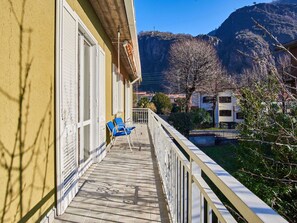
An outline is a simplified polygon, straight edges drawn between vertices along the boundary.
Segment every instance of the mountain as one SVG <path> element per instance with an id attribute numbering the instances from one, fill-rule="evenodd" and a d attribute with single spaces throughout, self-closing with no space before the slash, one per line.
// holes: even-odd
<path id="1" fill-rule="evenodd" d="M 297 4 L 297 0 L 277 0 L 273 1 L 273 3 L 278 4 Z"/>
<path id="2" fill-rule="evenodd" d="M 143 81 L 140 87 L 140 90 L 155 92 L 165 92 L 166 90 L 165 86 L 166 82 L 164 76 L 164 72 L 168 67 L 168 56 L 170 45 L 179 40 L 193 38 L 191 35 L 179 34 L 175 34 L 164 32 L 143 32 L 138 35 L 139 49 L 140 54 L 142 71 Z"/>
<path id="3" fill-rule="evenodd" d="M 167 84 L 165 78 L 164 73 L 167 69 L 169 65 L 168 58 L 169 60 L 169 50 L 171 45 L 177 41 L 196 38 L 197 39 L 202 39 L 206 41 L 210 42 L 217 46 L 219 43 L 219 39 L 215 37 L 207 35 L 199 35 L 195 37 L 188 34 L 174 34 L 167 32 L 150 31 L 148 32 L 141 32 L 138 36 L 139 47 L 141 62 L 143 81 L 139 89 L 144 91 L 157 92 L 165 92 L 169 89 L 166 88 Z"/>
<path id="4" fill-rule="evenodd" d="M 280 42 L 284 43 L 289 42 L 297 38 L 297 4 L 297 0 L 279 0 L 269 4 L 258 4 L 241 8 L 232 13 L 222 24 L 219 28 L 206 35 L 199 35 L 195 37 L 184 34 L 174 34 L 155 31 L 145 32 L 141 32 L 138 37 L 139 39 L 139 46 L 143 76 L 143 81 L 139 89 L 147 91 L 160 91 L 165 92 L 167 84 L 164 77 L 164 73 L 168 67 L 168 54 L 171 44 L 181 39 L 192 38 L 197 38 L 212 42 L 216 47 L 220 58 L 223 64 L 230 73 L 240 75 L 244 70 L 257 65 L 253 59 L 242 54 L 239 51 L 251 56 L 264 58 L 268 61 L 274 63 L 274 57 L 269 53 L 274 51 L 274 46 L 271 38 L 260 29 L 255 26 L 252 18 L 268 29 L 273 35 L 277 37 Z M 296 4 L 287 4 L 292 2 Z"/>
<path id="5" fill-rule="evenodd" d="M 237 51 L 239 50 L 249 55 L 263 57 L 270 54 L 270 51 L 274 51 L 274 43 L 270 37 L 264 33 L 264 31 L 256 27 L 253 19 L 257 21 L 273 34 L 281 43 L 285 43 L 297 38 L 297 4 L 279 4 L 260 4 L 244 7 L 232 13 L 215 32 L 215 36 L 221 40 L 218 50 L 219 57 L 221 58 L 222 62 L 229 72 L 239 74 L 245 69 L 252 67 L 254 63 L 251 58 L 244 56 Z M 272 56 L 268 56 L 267 60 L 273 62 Z"/>

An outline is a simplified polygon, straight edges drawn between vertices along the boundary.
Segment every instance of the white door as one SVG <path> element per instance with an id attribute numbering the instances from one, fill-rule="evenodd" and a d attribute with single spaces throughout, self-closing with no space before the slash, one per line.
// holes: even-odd
<path id="1" fill-rule="evenodd" d="M 78 169 L 77 158 L 77 92 L 76 69 L 77 33 L 77 24 L 69 9 L 63 6 L 62 23 L 62 40 L 61 44 L 62 48 L 61 55 L 61 67 L 60 96 L 61 100 L 60 105 L 61 109 L 60 120 L 60 150 L 61 159 L 60 160 L 60 178 L 58 188 L 60 196 L 58 196 L 58 214 L 63 213 L 70 202 L 78 191 L 77 180 Z"/>
<path id="2" fill-rule="evenodd" d="M 92 132 L 94 133 L 93 138 L 93 146 L 96 151 L 97 152 L 100 146 L 99 137 L 100 126 L 99 125 L 99 105 L 100 107 L 99 98 L 100 91 L 99 84 L 99 69 L 100 71 L 99 62 L 99 49 L 100 48 L 96 47 L 94 49 L 95 60 L 96 62 L 95 66 L 94 81 L 92 82 L 94 91 L 93 92 L 93 102 L 92 107 L 94 108 L 93 111 L 92 115 L 93 125 L 93 130 Z M 96 156 L 93 157 L 96 158 Z"/>
<path id="3" fill-rule="evenodd" d="M 92 72 L 92 60 L 93 56 L 92 49 L 93 47 L 89 41 L 80 33 L 78 35 L 78 67 L 77 80 L 78 78 L 77 86 L 78 92 L 77 97 L 78 105 L 77 103 L 78 117 L 77 127 L 78 135 L 78 163 L 80 167 L 84 169 L 85 165 L 87 161 L 90 157 L 90 152 L 92 147 L 91 142 L 91 131 L 92 133 L 91 124 L 91 102 L 91 94 L 92 90 L 91 85 L 92 76 L 94 72 Z"/>
<path id="4" fill-rule="evenodd" d="M 99 149 L 100 154 L 103 150 L 106 142 L 106 108 L 105 81 L 106 81 L 105 76 L 105 55 L 104 53 L 100 48 L 99 53 L 99 103 L 98 107 L 99 129 L 99 143 L 100 151 Z M 102 159 L 102 155 L 99 156 L 101 156 Z"/>
<path id="5" fill-rule="evenodd" d="M 104 53 L 101 48 L 98 46 L 94 48 L 94 55 L 96 55 L 95 60 L 95 70 L 92 84 L 93 86 L 93 98 L 92 102 L 93 102 L 92 106 L 93 110 L 92 117 L 93 122 L 92 123 L 93 129 L 92 134 L 93 132 L 93 147 L 96 152 L 94 157 L 94 161 L 98 161 L 102 160 L 103 156 L 104 149 L 105 143 L 105 57 Z"/>

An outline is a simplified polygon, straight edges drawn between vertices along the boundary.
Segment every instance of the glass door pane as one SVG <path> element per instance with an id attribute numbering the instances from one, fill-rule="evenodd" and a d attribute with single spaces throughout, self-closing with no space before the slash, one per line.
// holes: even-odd
<path id="1" fill-rule="evenodd" d="M 91 65 L 90 61 L 91 53 L 90 46 L 85 40 L 84 42 L 84 121 L 90 120 L 90 93 L 91 89 L 90 84 L 90 71 L 91 71 L 90 67 Z"/>

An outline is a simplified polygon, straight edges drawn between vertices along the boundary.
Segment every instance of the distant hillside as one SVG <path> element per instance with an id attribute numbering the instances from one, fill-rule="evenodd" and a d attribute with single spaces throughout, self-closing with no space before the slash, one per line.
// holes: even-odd
<path id="1" fill-rule="evenodd" d="M 277 37 L 280 42 L 284 43 L 297 38 L 297 5 L 293 4 L 289 5 L 285 4 L 257 4 L 257 5 L 246 7 L 239 9 L 230 15 L 226 21 L 217 29 L 214 36 L 215 36 L 221 40 L 218 50 L 219 55 L 223 63 L 230 72 L 240 74 L 243 70 L 252 66 L 254 61 L 238 53 L 238 49 L 250 55 L 263 57 L 262 56 L 269 54 L 270 50 L 274 50 L 271 40 L 268 35 L 264 35 L 263 31 L 256 28 L 252 18 L 253 18 L 268 29 L 273 35 Z M 272 61 L 272 57 L 267 59 Z"/>
<path id="2" fill-rule="evenodd" d="M 194 37 L 190 35 L 182 34 L 174 34 L 166 32 L 155 32 L 152 31 L 148 32 L 142 32 L 138 35 L 139 47 L 141 62 L 142 69 L 143 81 L 139 89 L 144 91 L 161 92 L 166 92 L 167 88 L 166 89 L 167 84 L 164 75 L 164 71 L 166 71 L 168 67 L 168 56 L 169 50 L 171 45 L 177 41 L 184 39 L 188 39 L 197 38 L 205 40 L 211 42 L 215 45 L 218 45 L 218 41 L 219 41 L 216 37 L 204 35 L 201 35 Z"/>
<path id="3" fill-rule="evenodd" d="M 141 61 L 143 76 L 143 82 L 139 89 L 149 91 L 165 91 L 166 83 L 164 79 L 164 72 L 168 66 L 168 52 L 171 44 L 180 39 L 187 38 L 201 38 L 207 40 L 211 40 L 216 46 L 220 57 L 227 70 L 231 73 L 240 74 L 245 69 L 252 67 L 255 61 L 238 53 L 238 50 L 245 52 L 247 54 L 255 56 L 264 56 L 268 54 L 273 47 L 270 39 L 260 30 L 255 28 L 252 18 L 253 18 L 264 26 L 283 43 L 297 39 L 297 4 L 282 4 L 291 2 L 297 3 L 297 0 L 280 0 L 273 3 L 275 4 L 258 4 L 241 8 L 232 13 L 219 28 L 206 35 L 201 35 L 194 37 L 190 35 L 155 32 L 143 32 L 139 34 L 139 44 Z M 273 61 L 273 57 L 268 57 L 267 60 Z"/>
<path id="4" fill-rule="evenodd" d="M 273 1 L 273 3 L 280 4 L 297 4 L 297 0 L 277 0 Z"/>
<path id="5" fill-rule="evenodd" d="M 140 88 L 141 90 L 157 92 L 164 92 L 165 90 L 164 86 L 166 85 L 163 72 L 167 69 L 168 65 L 168 54 L 171 44 L 178 40 L 183 39 L 194 38 L 190 35 L 176 35 L 171 33 L 159 32 L 143 32 L 138 35 L 139 47 L 141 62 L 143 81 Z"/>

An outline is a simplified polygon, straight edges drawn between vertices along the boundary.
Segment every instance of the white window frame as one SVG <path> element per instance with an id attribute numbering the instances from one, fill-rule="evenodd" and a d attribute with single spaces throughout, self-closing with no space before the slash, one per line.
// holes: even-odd
<path id="1" fill-rule="evenodd" d="M 105 55 L 103 50 L 101 49 L 96 40 L 73 9 L 69 5 L 66 1 L 57 1 L 56 14 L 57 14 L 56 27 L 56 38 L 57 42 L 56 47 L 56 79 L 56 98 L 55 102 L 56 106 L 56 120 L 57 124 L 56 133 L 56 175 L 57 199 L 57 214 L 59 215 L 63 214 L 63 213 L 77 191 L 77 189 L 73 191 L 71 190 L 70 196 L 64 197 L 63 192 L 63 157 L 61 141 L 61 136 L 63 133 L 61 127 L 62 123 L 61 118 L 63 114 L 61 106 L 62 98 L 62 74 L 63 76 L 62 68 L 63 60 L 62 62 L 63 42 L 63 13 L 65 9 L 69 12 L 74 19 L 76 23 L 76 38 L 78 39 L 78 34 L 79 30 L 83 32 L 83 34 L 86 38 L 92 44 L 92 48 L 91 52 L 95 55 L 98 51 L 98 49 L 103 52 L 104 58 L 104 64 L 105 62 Z M 96 134 L 93 130 L 92 124 L 96 121 L 96 117 L 93 113 L 92 108 L 96 107 L 96 100 L 94 100 L 94 90 L 96 89 L 96 85 L 93 84 L 95 75 L 105 75 L 105 64 L 102 73 L 98 67 L 99 62 L 98 55 L 96 55 L 92 58 L 96 58 L 96 59 L 91 66 L 93 70 L 91 71 L 90 98 L 90 109 L 91 107 L 90 116 L 90 122 L 92 123 L 90 127 L 91 134 L 90 141 L 90 158 L 85 164 L 82 168 L 77 167 L 77 176 L 82 175 L 85 170 L 92 164 L 91 160 L 92 154 L 91 152 L 94 148 L 94 134 Z M 76 67 L 72 68 L 78 71 L 78 66 L 77 62 L 76 63 Z M 78 53 L 76 50 L 76 61 L 78 60 Z M 104 111 L 105 111 L 106 107 L 103 107 Z M 78 40 L 76 42 L 78 47 Z M 77 104 L 75 108 L 77 110 Z M 104 84 L 104 90 L 105 88 L 105 83 Z"/>
<path id="2" fill-rule="evenodd" d="M 80 157 L 78 157 L 79 161 L 79 178 L 83 174 L 87 167 L 90 163 L 92 157 L 91 154 L 92 148 L 94 148 L 93 142 L 94 134 L 93 128 L 94 122 L 94 113 L 93 111 L 95 107 L 94 100 L 94 95 L 93 93 L 95 89 L 93 85 L 96 73 L 96 68 L 97 64 L 95 51 L 96 49 L 96 40 L 88 32 L 87 28 L 83 27 L 83 23 L 80 21 L 78 21 L 78 32 L 81 36 L 79 39 L 78 44 L 81 49 L 84 49 L 84 42 L 85 40 L 90 47 L 90 81 L 89 85 L 90 89 L 89 91 L 90 97 L 90 118 L 85 121 L 84 118 L 84 104 L 85 80 L 84 76 L 81 76 L 80 85 L 80 103 L 80 113 L 81 121 L 77 120 L 77 127 L 80 132 L 80 136 L 82 136 L 80 139 Z M 89 125 L 90 131 L 90 137 L 89 141 L 90 145 L 89 155 L 88 159 L 84 160 L 84 152 L 85 154 L 84 145 L 84 128 Z M 77 59 L 84 59 L 85 54 L 83 50 L 77 53 Z M 81 66 L 80 69 L 81 75 L 84 74 L 84 60 L 80 61 Z"/>

